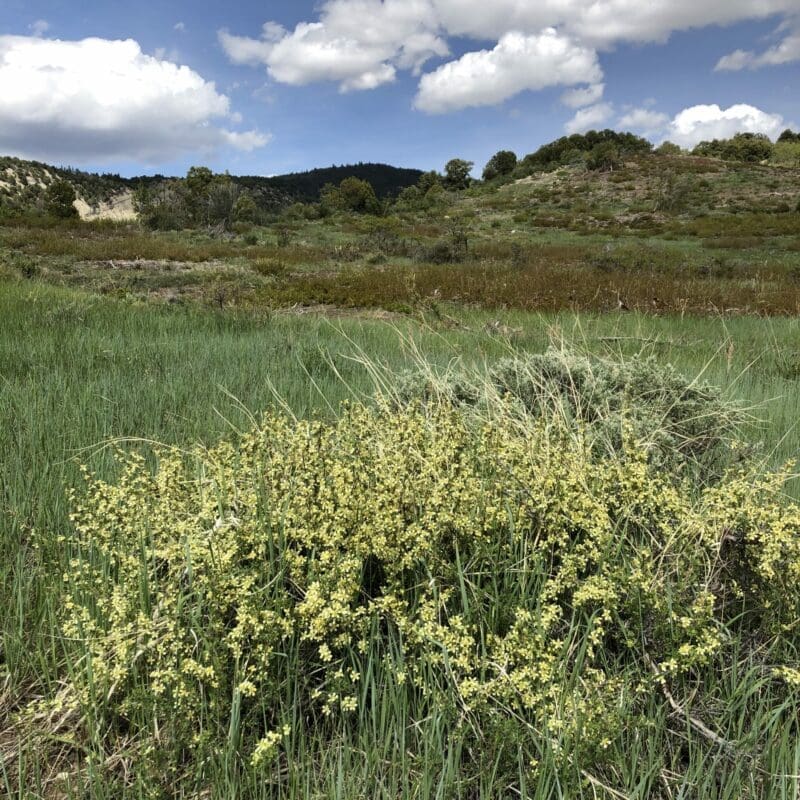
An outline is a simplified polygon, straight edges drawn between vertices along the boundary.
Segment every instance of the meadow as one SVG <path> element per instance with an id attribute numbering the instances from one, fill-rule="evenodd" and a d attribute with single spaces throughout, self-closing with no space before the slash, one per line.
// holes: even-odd
<path id="1" fill-rule="evenodd" d="M 148 233 L 134 224 L 0 224 L 0 608 L 0 788 L 8 797 L 181 798 L 793 798 L 800 792 L 798 613 L 800 482 L 791 463 L 800 450 L 799 214 L 736 195 L 747 206 L 724 215 L 672 214 L 634 221 L 629 206 L 661 188 L 661 175 L 593 177 L 565 172 L 559 194 L 545 181 L 472 192 L 435 211 L 311 221 L 293 214 L 231 235 Z M 719 196 L 752 181 L 731 168 L 712 180 Z M 772 198 L 787 173 L 754 168 Z M 620 392 L 596 407 L 580 382 Z M 714 441 L 708 460 L 688 458 L 682 445 Z M 666 405 L 650 407 L 663 371 Z M 510 363 L 516 377 L 500 386 L 491 382 Z M 546 410 L 524 406 L 532 385 Z M 574 195 L 597 194 L 584 211 Z M 550 376 L 536 384 L 532 364 Z M 700 410 L 673 414 L 686 401 Z"/>

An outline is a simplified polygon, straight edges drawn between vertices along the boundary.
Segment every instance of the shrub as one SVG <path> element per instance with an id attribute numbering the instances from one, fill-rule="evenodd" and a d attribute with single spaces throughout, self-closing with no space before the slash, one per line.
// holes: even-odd
<path id="1" fill-rule="evenodd" d="M 423 195 L 418 187 L 412 185 L 402 190 L 399 195 L 396 201 L 397 206 L 406 209 L 413 210 L 421 208 Z"/>
<path id="2" fill-rule="evenodd" d="M 676 212 L 685 210 L 693 193 L 696 189 L 696 185 L 691 175 L 686 175 L 680 178 L 671 173 L 660 181 L 655 194 L 654 211 Z"/>
<path id="3" fill-rule="evenodd" d="M 343 180 L 339 187 L 339 191 L 343 207 L 347 210 L 357 212 L 375 214 L 380 211 L 380 206 L 372 186 L 366 181 L 351 177 Z"/>
<path id="4" fill-rule="evenodd" d="M 436 182 L 429 187 L 425 193 L 424 198 L 424 207 L 428 209 L 435 208 L 446 203 L 447 199 L 447 193 L 441 183 Z"/>
<path id="5" fill-rule="evenodd" d="M 595 146 L 590 152 L 586 163 L 589 170 L 596 171 L 610 171 L 622 166 L 622 160 L 617 146 L 611 142 L 604 142 Z"/>
<path id="6" fill-rule="evenodd" d="M 622 133 L 607 129 L 602 131 L 590 131 L 584 134 L 575 134 L 563 137 L 541 147 L 534 153 L 528 155 L 521 161 L 517 174 L 522 177 L 538 169 L 550 169 L 565 163 L 579 163 L 578 153 L 588 154 L 600 144 L 609 144 L 615 146 L 622 157 L 649 154 L 654 146 L 648 141 L 631 133 Z"/>
<path id="7" fill-rule="evenodd" d="M 161 185 L 140 187 L 134 194 L 134 207 L 142 224 L 149 229 L 162 231 L 175 230 L 181 230 L 190 226 L 191 222 L 187 199 L 187 189 L 179 180 L 164 181 Z"/>
<path id="8" fill-rule="evenodd" d="M 739 161 L 751 163 L 759 163 L 769 159 L 772 155 L 774 147 L 769 138 L 765 134 L 747 133 L 739 133 L 727 140 L 721 140 L 703 141 L 693 149 L 693 155 L 709 156 L 734 161 Z"/>
<path id="9" fill-rule="evenodd" d="M 348 177 L 343 180 L 338 187 L 329 184 L 323 187 L 320 197 L 320 206 L 325 209 L 324 215 L 337 211 L 347 211 L 359 213 L 377 214 L 381 212 L 382 208 L 376 196 L 373 188 L 369 182 L 353 177 Z"/>
<path id="10" fill-rule="evenodd" d="M 74 205 L 77 197 L 74 187 L 68 181 L 62 180 L 56 180 L 49 185 L 46 190 L 44 199 L 46 212 L 51 216 L 61 219 L 77 218 L 79 215 L 77 210 Z"/>
<path id="11" fill-rule="evenodd" d="M 673 156 L 680 155 L 682 152 L 680 146 L 669 141 L 665 141 L 657 148 L 655 152 L 661 155 L 666 155 Z"/>
<path id="12" fill-rule="evenodd" d="M 446 399 L 450 404 L 488 407 L 506 397 L 513 397 L 527 413 L 541 419 L 557 414 L 573 424 L 585 427 L 594 447 L 614 453 L 621 453 L 626 432 L 644 443 L 653 463 L 676 468 L 689 462 L 703 462 L 705 470 L 727 454 L 727 443 L 737 421 L 737 413 L 722 400 L 718 390 L 708 385 L 689 383 L 668 365 L 659 364 L 654 358 L 637 357 L 621 362 L 551 350 L 543 354 L 505 360 L 489 371 L 488 378 L 468 373 L 448 375 L 442 382 L 428 372 L 407 374 L 400 383 L 396 398 L 401 403 Z"/>
<path id="13" fill-rule="evenodd" d="M 237 218 L 237 210 L 242 196 L 240 187 L 229 178 L 223 176 L 214 180 L 207 190 L 205 198 L 205 223 L 211 226 L 218 226 L 225 230 L 230 230 Z M 245 202 L 246 206 L 250 205 Z"/>
<path id="14" fill-rule="evenodd" d="M 639 726 L 642 704 L 660 705 L 668 713 L 663 687 L 687 686 L 698 706 L 704 703 L 702 676 L 729 662 L 737 639 L 752 665 L 769 633 L 796 624 L 800 606 L 800 510 L 779 500 L 780 478 L 732 474 L 715 487 L 700 490 L 651 465 L 631 434 L 618 455 L 599 454 L 562 419 L 521 417 L 506 403 L 487 416 L 434 404 L 399 409 L 348 407 L 335 422 L 297 422 L 271 415 L 239 441 L 188 454 L 163 451 L 153 473 L 140 455 L 125 457 L 117 482 L 90 481 L 85 496 L 75 498 L 63 633 L 77 645 L 68 690 L 58 697 L 58 717 L 90 719 L 130 770 L 189 789 L 196 767 L 235 759 L 277 792 L 310 741 L 327 740 L 331 748 L 354 728 L 371 737 L 377 724 L 400 733 L 415 775 L 431 766 L 416 734 L 435 723 L 443 748 L 460 745 L 475 758 L 461 759 L 464 780 L 471 781 L 492 763 L 507 787 L 535 778 L 538 761 L 563 774 L 602 769 L 610 746 L 621 746 L 623 730 Z M 759 681 L 798 678 L 773 649 Z M 509 764 L 479 754 L 503 752 L 504 742 L 514 750 Z"/>
<path id="15" fill-rule="evenodd" d="M 484 168 L 482 176 L 484 180 L 492 180 L 497 177 L 509 175 L 513 172 L 517 165 L 517 155 L 512 151 L 504 150 L 496 153 L 489 161 Z"/>
<path id="16" fill-rule="evenodd" d="M 236 200 L 233 210 L 233 218 L 238 222 L 251 223 L 255 222 L 258 214 L 258 208 L 252 196 L 247 192 L 242 192 Z"/>
<path id="17" fill-rule="evenodd" d="M 771 159 L 771 163 L 791 167 L 800 167 L 800 140 L 794 141 L 788 141 L 784 140 L 777 143 L 774 147 Z"/>

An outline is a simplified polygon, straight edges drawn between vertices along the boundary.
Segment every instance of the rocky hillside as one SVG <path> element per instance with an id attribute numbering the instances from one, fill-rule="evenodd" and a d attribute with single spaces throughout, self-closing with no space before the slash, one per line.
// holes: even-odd
<path id="1" fill-rule="evenodd" d="M 78 196 L 76 206 L 83 219 L 97 219 L 108 218 L 121 220 L 136 218 L 133 206 L 133 192 L 141 179 L 124 179 L 117 175 L 91 173 L 8 157 L 0 157 L 0 211 L 13 212 L 33 210 L 41 207 L 46 189 L 53 181 L 66 180 L 73 185 Z"/>

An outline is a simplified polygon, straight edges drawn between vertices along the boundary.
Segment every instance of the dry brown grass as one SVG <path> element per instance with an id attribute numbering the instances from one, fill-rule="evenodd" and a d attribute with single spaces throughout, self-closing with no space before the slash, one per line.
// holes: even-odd
<path id="1" fill-rule="evenodd" d="M 50 257 L 70 257 L 80 261 L 171 261 L 196 263 L 238 258 L 253 260 L 274 258 L 290 265 L 312 264 L 324 259 L 327 255 L 321 249 L 307 246 L 252 245 L 237 237 L 216 239 L 206 236 L 193 236 L 182 234 L 157 234 L 145 232 L 136 226 L 104 226 L 83 225 L 60 228 L 35 228 L 24 226 L 0 227 L 0 247 L 28 255 Z"/>
<path id="2" fill-rule="evenodd" d="M 258 302 L 277 306 L 319 304 L 353 307 L 407 310 L 421 304 L 443 301 L 474 307 L 546 311 L 605 311 L 621 309 L 661 313 L 794 315 L 800 313 L 800 283 L 787 276 L 782 280 L 694 275 L 634 274 L 623 272 L 603 272 L 590 266 L 550 261 L 513 266 L 484 263 L 454 264 L 350 270 L 335 274 L 294 275 L 256 292 Z"/>

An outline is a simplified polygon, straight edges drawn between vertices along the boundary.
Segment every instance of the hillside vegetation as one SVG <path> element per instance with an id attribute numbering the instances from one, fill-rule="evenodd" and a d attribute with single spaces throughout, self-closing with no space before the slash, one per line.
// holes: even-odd
<path id="1" fill-rule="evenodd" d="M 132 200 L 136 192 L 158 189 L 172 180 L 160 175 L 143 177 L 123 178 L 115 174 L 97 174 L 8 157 L 0 157 L 0 216 L 42 211 L 45 191 L 54 181 L 66 181 L 75 188 L 80 214 L 83 219 L 136 219 L 136 213 Z M 361 163 L 349 166 L 343 165 L 272 177 L 252 176 L 232 176 L 231 180 L 240 190 L 249 194 L 261 211 L 276 211 L 295 202 L 313 202 L 319 199 L 321 190 L 327 183 L 340 181 L 350 176 L 369 181 L 380 198 L 394 197 L 403 189 L 415 183 L 422 173 L 418 170 L 397 168 L 382 164 Z"/>
<path id="2" fill-rule="evenodd" d="M 88 225 L 37 218 L 0 217 L 0 244 L 9 249 L 4 268 L 12 273 L 124 296 L 176 302 L 195 301 L 247 309 L 295 306 L 380 309 L 405 313 L 442 302 L 541 311 L 636 309 L 653 313 L 725 313 L 796 314 L 800 305 L 800 168 L 649 151 L 634 137 L 635 154 L 619 155 L 619 146 L 607 140 L 596 145 L 586 136 L 579 164 L 562 142 L 543 148 L 541 158 L 566 159 L 569 163 L 547 161 L 529 175 L 530 159 L 522 159 L 510 172 L 481 183 L 464 184 L 463 162 L 456 163 L 457 177 L 425 173 L 392 202 L 379 199 L 369 183 L 352 176 L 324 187 L 319 201 L 266 212 L 254 206 L 230 178 L 196 168 L 185 181 L 141 187 L 136 199 L 144 225 Z M 596 169 L 586 160 L 601 147 Z"/>

